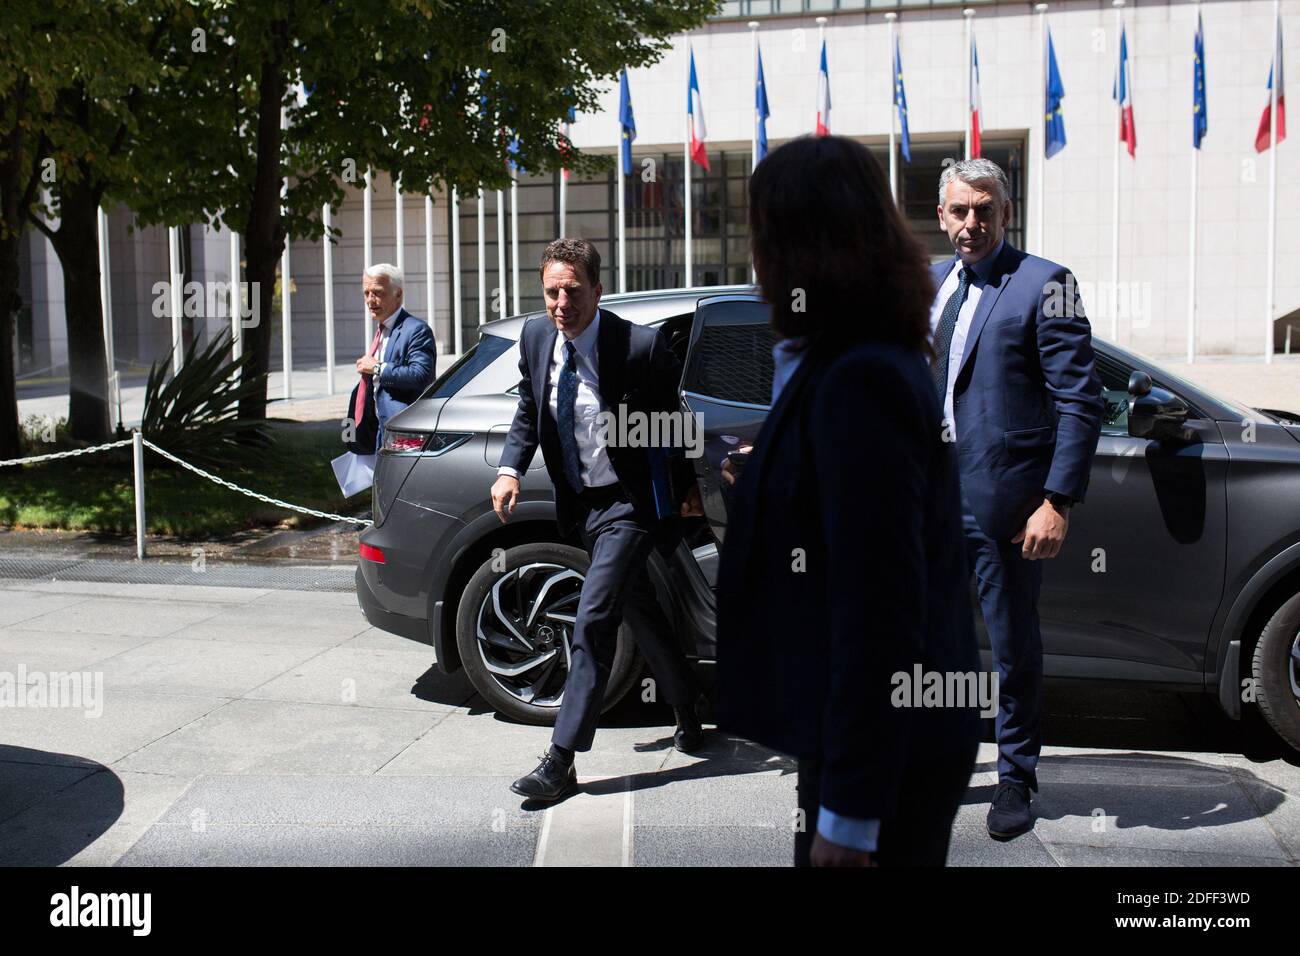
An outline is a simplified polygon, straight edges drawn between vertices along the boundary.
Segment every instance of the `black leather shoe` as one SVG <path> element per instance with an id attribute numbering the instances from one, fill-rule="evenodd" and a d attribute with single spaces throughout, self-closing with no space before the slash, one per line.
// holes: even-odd
<path id="1" fill-rule="evenodd" d="M 573 764 L 566 764 L 561 760 L 548 752 L 541 757 L 541 761 L 535 770 L 513 782 L 510 787 L 513 792 L 530 799 L 548 802 L 557 801 L 571 794 L 577 790 L 576 772 Z"/>
<path id="2" fill-rule="evenodd" d="M 1007 780 L 999 783 L 995 791 L 987 817 L 986 824 L 989 835 L 996 840 L 1009 840 L 1032 829 L 1032 819 L 1029 788 L 1022 782 Z"/>
<path id="3" fill-rule="evenodd" d="M 679 752 L 692 753 L 700 749 L 703 743 L 703 733 L 700 721 L 693 711 L 674 709 L 676 720 L 676 729 L 674 735 L 674 746 Z"/>

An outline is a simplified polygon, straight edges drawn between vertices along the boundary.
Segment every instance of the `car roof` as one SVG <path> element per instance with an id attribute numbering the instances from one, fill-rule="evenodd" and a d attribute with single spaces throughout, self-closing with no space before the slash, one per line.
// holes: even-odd
<path id="1" fill-rule="evenodd" d="M 734 294 L 754 294 L 758 291 L 754 285 L 728 285 L 703 287 L 650 290 L 602 295 L 600 302 L 601 306 L 636 324 L 653 324 L 679 315 L 692 313 L 699 300 L 719 295 Z M 544 314 L 540 310 L 491 321 L 481 327 L 482 333 L 500 336 L 514 340 L 519 338 L 524 323 L 530 318 Z"/>

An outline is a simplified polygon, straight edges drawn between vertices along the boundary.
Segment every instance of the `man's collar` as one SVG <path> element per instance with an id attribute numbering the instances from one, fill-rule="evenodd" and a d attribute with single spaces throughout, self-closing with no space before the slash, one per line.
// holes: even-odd
<path id="1" fill-rule="evenodd" d="M 397 317 L 401 314 L 403 308 L 400 304 L 397 309 L 386 319 L 380 324 L 384 329 L 391 332 L 396 322 Z"/>
<path id="2" fill-rule="evenodd" d="M 602 313 L 598 308 L 596 314 L 590 324 L 575 338 L 571 340 L 574 344 L 575 350 L 589 359 L 598 341 L 598 330 Z M 557 348 L 562 349 L 561 341 L 568 341 L 561 332 L 557 337 Z"/>
<path id="3" fill-rule="evenodd" d="M 1000 255 L 1005 245 L 1005 235 L 987 255 L 968 267 L 973 271 L 981 283 L 987 282 Z M 956 261 L 961 264 L 960 255 Z"/>

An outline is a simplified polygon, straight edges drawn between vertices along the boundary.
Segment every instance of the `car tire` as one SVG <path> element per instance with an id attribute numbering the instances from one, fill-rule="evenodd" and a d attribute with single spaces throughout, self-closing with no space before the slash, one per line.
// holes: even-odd
<path id="1" fill-rule="evenodd" d="M 464 669 L 476 690 L 495 711 L 510 719 L 533 725 L 553 725 L 559 710 L 558 701 L 567 672 L 567 648 L 572 635 L 572 622 L 562 619 L 576 613 L 578 595 L 591 560 L 585 551 L 558 543 L 531 543 L 510 548 L 484 561 L 468 581 L 459 602 L 456 623 L 457 643 Z M 642 665 L 626 624 L 620 628 L 602 710 L 609 710 L 631 689 Z M 529 621 L 530 612 L 539 597 L 543 600 Z M 517 638 L 521 632 L 531 648 Z"/>
<path id="2" fill-rule="evenodd" d="M 1257 699 L 1260 711 L 1274 731 L 1290 746 L 1300 751 L 1300 594 L 1296 594 L 1283 604 L 1273 615 L 1263 630 L 1254 650 L 1252 660 L 1252 674 L 1256 681 Z"/>

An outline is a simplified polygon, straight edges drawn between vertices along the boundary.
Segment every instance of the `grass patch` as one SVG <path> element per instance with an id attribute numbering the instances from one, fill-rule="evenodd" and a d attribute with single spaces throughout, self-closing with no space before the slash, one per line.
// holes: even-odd
<path id="1" fill-rule="evenodd" d="M 135 518 L 130 447 L 78 458 L 0 469 L 0 525 L 16 528 L 64 529 L 118 534 L 134 532 Z M 183 537 L 218 537 L 257 527 L 302 527 L 320 523 L 317 519 L 263 503 L 208 481 L 170 463 L 154 452 L 145 449 L 145 495 L 148 532 Z M 336 427 L 275 424 L 268 429 L 274 445 L 245 463 L 208 467 L 207 471 L 259 493 L 313 509 L 342 514 L 354 513 L 369 505 L 369 491 L 344 500 L 328 463 L 344 451 Z M 41 453 L 35 447 L 28 454 Z"/>

